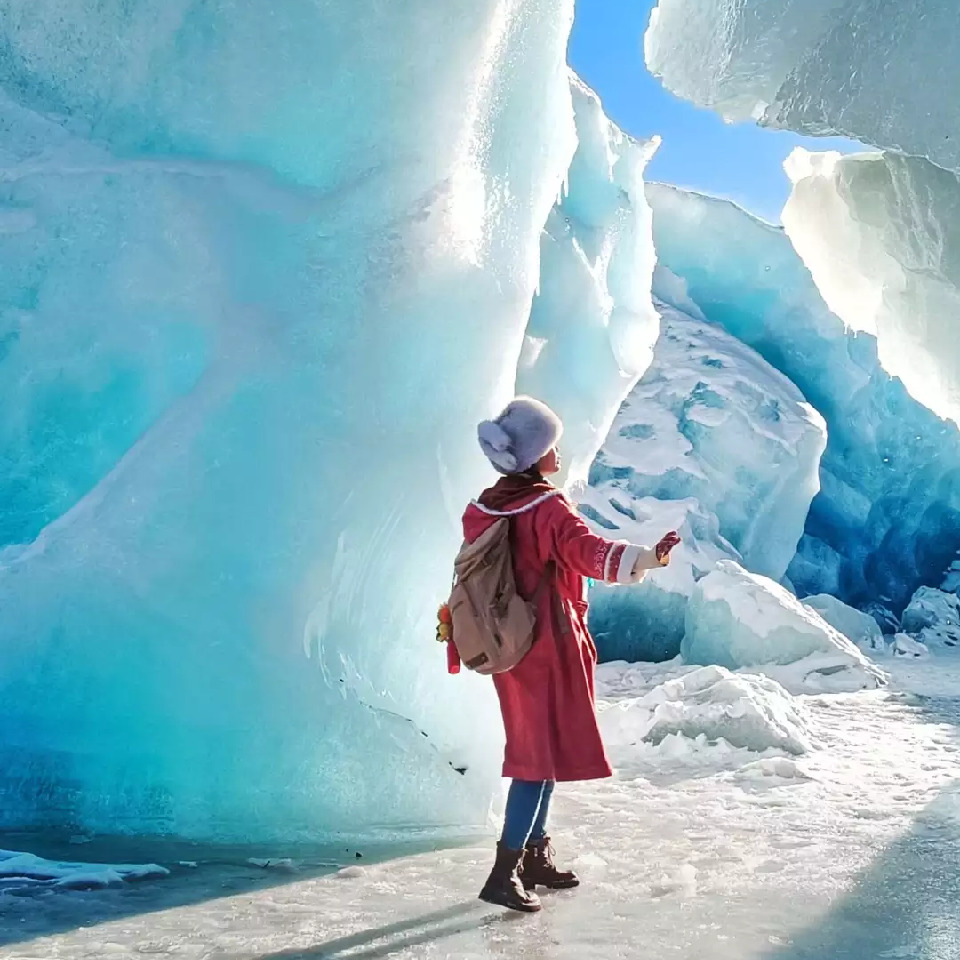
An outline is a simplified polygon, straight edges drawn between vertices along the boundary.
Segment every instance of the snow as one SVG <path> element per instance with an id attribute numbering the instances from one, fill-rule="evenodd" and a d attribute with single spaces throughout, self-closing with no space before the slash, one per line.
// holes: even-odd
<path id="1" fill-rule="evenodd" d="M 742 754 L 732 767 L 727 755 L 702 751 L 697 765 L 669 764 L 605 781 L 560 786 L 552 832 L 559 859 L 578 870 L 584 882 L 578 891 L 545 895 L 543 913 L 526 919 L 481 904 L 475 896 L 492 861 L 493 834 L 481 844 L 408 856 L 335 872 L 272 879 L 216 872 L 211 864 L 130 891 L 124 888 L 5 898 L 0 909 L 3 953 L 19 960 L 130 958 L 152 955 L 229 957 L 243 960 L 316 955 L 426 957 L 599 960 L 665 955 L 683 960 L 798 960 L 890 958 L 954 960 L 960 943 L 960 797 L 956 785 L 960 777 L 960 659 L 947 652 L 941 657 L 891 661 L 892 689 L 799 698 L 811 742 L 803 756 Z M 642 697 L 687 669 L 675 663 L 663 665 L 609 665 L 601 670 L 600 685 L 608 712 L 620 699 Z"/>
<path id="2" fill-rule="evenodd" d="M 851 330 L 827 307 L 809 272 L 782 230 L 758 220 L 733 204 L 661 185 L 648 185 L 659 262 L 654 294 L 690 314 L 694 308 L 711 322 L 753 349 L 794 384 L 826 421 L 828 441 L 820 465 L 820 491 L 813 501 L 802 540 L 786 575 L 800 597 L 826 592 L 861 610 L 878 603 L 897 617 L 920 584 L 938 584 L 955 556 L 960 514 L 955 477 L 960 469 L 960 431 L 919 403 L 880 365 L 874 336 Z M 895 622 L 883 628 L 893 633 Z"/>
<path id="3" fill-rule="evenodd" d="M 954 53 L 960 30 L 952 0 L 925 0 L 908 6 L 878 0 L 678 0 L 658 0 L 645 39 L 646 64 L 674 94 L 718 111 L 727 121 L 753 120 L 763 125 L 814 136 L 837 135 L 923 157 L 949 169 L 960 169 L 960 147 L 948 133 L 957 126 L 956 104 L 939 92 L 960 87 L 960 66 Z"/>
<path id="4" fill-rule="evenodd" d="M 686 611 L 681 654 L 688 664 L 716 664 L 730 668 L 762 667 L 764 673 L 777 680 L 793 693 L 869 689 L 883 685 L 886 676 L 849 639 L 832 627 L 813 610 L 806 607 L 782 587 L 770 580 L 745 570 L 733 561 L 720 561 L 715 569 L 697 582 Z"/>
<path id="5" fill-rule="evenodd" d="M 449 581 L 463 507 L 493 476 L 475 443 L 475 426 L 512 394 L 537 287 L 536 334 L 547 342 L 537 376 L 545 391 L 587 339 L 605 365 L 582 383 L 572 417 L 588 410 L 595 429 L 571 428 L 562 450 L 569 463 L 590 462 L 601 431 L 644 364 L 656 332 L 648 284 L 653 259 L 640 170 L 651 149 L 620 136 L 580 84 L 575 118 L 565 54 L 574 0 L 367 3 L 362 17 L 344 3 L 194 3 L 187 0 L 63 4 L 1 2 L 0 125 L 0 461 L 13 465 L 0 476 L 0 701 L 0 828 L 46 827 L 238 841 L 460 835 L 485 825 L 502 755 L 495 696 L 479 677 L 448 678 L 431 622 Z M 542 236 L 567 180 L 562 209 L 576 221 L 565 250 L 579 246 L 589 267 L 568 278 L 566 254 L 540 268 Z M 572 294 L 605 307 L 592 314 L 550 316 L 550 303 Z"/>
<path id="6" fill-rule="evenodd" d="M 898 633 L 894 635 L 891 647 L 891 654 L 896 657 L 919 658 L 923 658 L 929 655 L 929 648 L 922 642 L 915 639 L 904 633 Z"/>
<path id="7" fill-rule="evenodd" d="M 913 396 L 944 418 L 960 420 L 960 350 L 957 346 L 955 317 L 960 305 L 960 178 L 918 157 L 906 157 L 893 153 L 873 153 L 842 157 L 837 154 L 812 154 L 798 147 L 784 164 L 794 188 L 781 216 L 788 236 L 809 269 L 827 304 L 852 328 L 876 334 L 881 364 L 892 374 L 900 378 Z"/>

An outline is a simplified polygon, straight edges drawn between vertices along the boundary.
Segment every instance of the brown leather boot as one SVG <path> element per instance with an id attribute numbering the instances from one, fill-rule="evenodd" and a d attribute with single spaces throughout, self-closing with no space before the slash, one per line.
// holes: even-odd
<path id="1" fill-rule="evenodd" d="M 502 843 L 498 843 L 495 864 L 479 896 L 482 901 L 519 911 L 532 913 L 540 911 L 542 906 L 538 896 L 525 890 L 518 873 L 526 851 L 506 848 Z"/>
<path id="2" fill-rule="evenodd" d="M 580 882 L 575 873 L 568 871 L 559 871 L 553 861 L 553 850 L 548 836 L 541 840 L 529 842 L 526 846 L 525 854 L 519 874 L 524 887 L 529 891 L 539 884 L 550 889 L 569 889 L 579 886 Z"/>

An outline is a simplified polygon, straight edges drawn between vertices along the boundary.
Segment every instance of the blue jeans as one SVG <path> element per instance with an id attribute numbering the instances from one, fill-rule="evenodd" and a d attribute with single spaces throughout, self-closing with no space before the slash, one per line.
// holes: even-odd
<path id="1" fill-rule="evenodd" d="M 513 780 L 508 792 L 501 843 L 510 850 L 521 850 L 528 842 L 542 840 L 545 836 L 550 804 L 556 781 L 529 781 Z"/>

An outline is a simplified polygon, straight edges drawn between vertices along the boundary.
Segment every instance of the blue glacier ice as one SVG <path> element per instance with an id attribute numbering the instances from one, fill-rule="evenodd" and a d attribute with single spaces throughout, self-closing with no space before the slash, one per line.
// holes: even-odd
<path id="1" fill-rule="evenodd" d="M 857 608 L 873 603 L 898 615 L 921 584 L 939 586 L 960 545 L 960 433 L 954 423 L 941 419 L 916 400 L 879 363 L 875 336 L 849 329 L 828 309 L 810 274 L 782 230 L 754 218 L 732 204 L 660 185 L 649 185 L 648 194 L 654 213 L 654 235 L 663 281 L 654 284 L 658 297 L 689 311 L 692 303 L 710 321 L 748 345 L 794 383 L 826 421 L 828 441 L 820 466 L 820 491 L 813 501 L 798 550 L 786 573 L 798 595 L 829 593 Z"/>
<path id="2" fill-rule="evenodd" d="M 365 3 L 362 18 L 349 4 L 165 1 L 60 4 L 0 2 L 0 264 L 0 610 L 0 827 L 68 826 L 89 831 L 168 833 L 203 839 L 269 839 L 464 829 L 484 822 L 500 761 L 496 706 L 488 680 L 448 677 L 433 635 L 435 608 L 448 583 L 462 506 L 490 477 L 474 439 L 474 425 L 512 393 L 534 292 L 567 280 L 539 271 L 540 240 L 578 144 L 565 53 L 574 0 Z M 585 223 L 606 166 L 568 178 Z M 638 348 L 627 376 L 590 409 L 608 421 L 643 362 Z M 639 162 L 629 161 L 638 224 L 634 251 L 649 234 L 649 217 L 639 192 Z M 642 277 L 631 289 L 624 330 L 645 313 Z M 589 461 L 594 453 L 573 430 L 567 456 Z M 597 142 L 621 149 L 616 130 L 597 127 Z M 578 334 L 565 314 L 555 344 Z M 626 207 L 616 215 L 623 233 L 631 232 Z M 648 249 L 623 265 L 653 261 Z M 542 309 L 537 330 L 553 333 Z"/>
<path id="3" fill-rule="evenodd" d="M 622 406 L 590 473 L 590 486 L 581 500 L 581 510 L 600 531 L 635 542 L 654 543 L 669 529 L 677 529 L 683 539 L 666 570 L 657 571 L 634 589 L 596 587 L 590 621 L 605 659 L 668 658 L 679 650 L 686 603 L 698 578 L 713 569 L 718 560 L 732 559 L 775 579 L 782 579 L 802 537 L 809 506 L 818 489 L 820 458 L 827 441 L 824 421 L 793 385 L 752 350 L 719 327 L 689 313 L 661 304 L 662 328 L 652 364 Z"/>

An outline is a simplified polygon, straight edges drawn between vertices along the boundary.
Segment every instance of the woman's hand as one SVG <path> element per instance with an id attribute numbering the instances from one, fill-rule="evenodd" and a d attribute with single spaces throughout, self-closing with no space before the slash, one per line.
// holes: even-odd
<path id="1" fill-rule="evenodd" d="M 656 544 L 655 551 L 658 562 L 665 567 L 669 562 L 670 552 L 682 541 L 676 531 L 670 531 Z"/>

